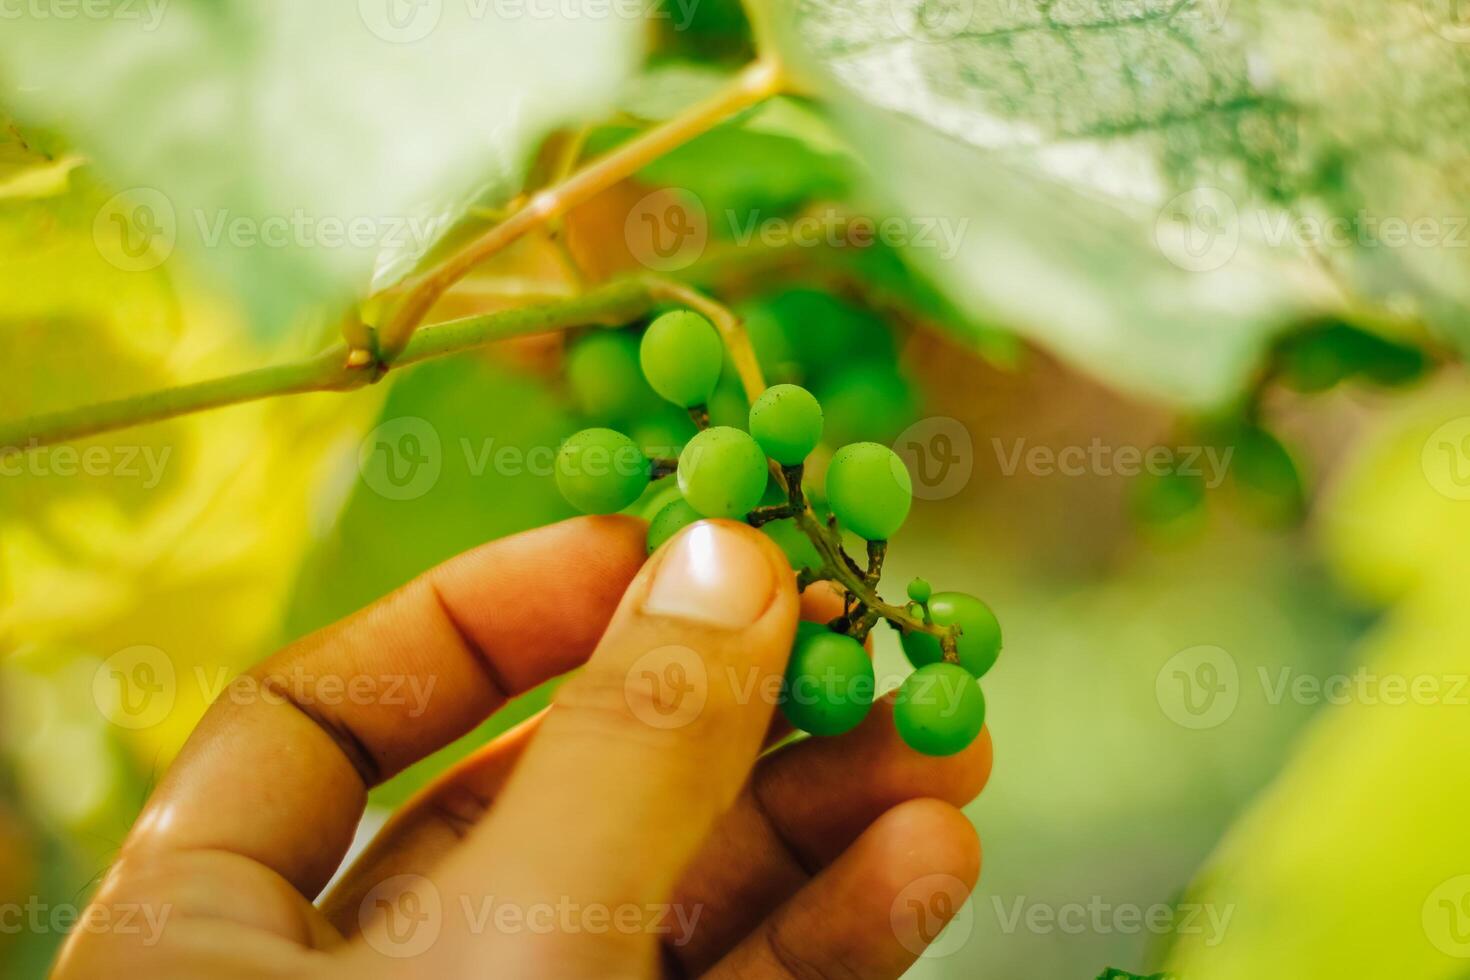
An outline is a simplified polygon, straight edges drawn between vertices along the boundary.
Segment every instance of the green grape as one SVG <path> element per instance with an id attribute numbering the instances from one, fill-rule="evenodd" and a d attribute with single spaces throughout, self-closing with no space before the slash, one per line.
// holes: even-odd
<path id="1" fill-rule="evenodd" d="M 732 367 L 724 373 L 707 403 L 710 424 L 714 426 L 725 426 L 745 430 L 748 424 L 749 414 L 749 404 L 737 376 Z"/>
<path id="2" fill-rule="evenodd" d="M 831 631 L 825 623 L 803 620 L 799 620 L 797 624 L 796 633 L 794 644 L 801 642 L 804 637 L 826 633 Z"/>
<path id="3" fill-rule="evenodd" d="M 821 440 L 823 425 L 822 407 L 810 392 L 796 385 L 783 384 L 767 388 L 756 400 L 749 412 L 749 430 L 768 456 L 787 467 L 801 464 Z"/>
<path id="4" fill-rule="evenodd" d="M 932 587 L 926 579 L 915 577 L 907 587 L 907 594 L 911 600 L 921 605 L 927 604 L 932 596 Z"/>
<path id="5" fill-rule="evenodd" d="M 767 300 L 766 308 L 783 326 L 808 378 L 818 379 L 849 365 L 860 363 L 890 364 L 896 359 L 897 349 L 892 333 L 882 318 L 863 308 L 848 303 L 825 290 L 797 286 Z"/>
<path id="6" fill-rule="evenodd" d="M 720 378 L 724 354 L 723 344 L 713 325 L 699 314 L 686 310 L 676 310 L 657 317 L 644 333 L 640 349 L 640 359 L 643 373 L 656 392 L 668 401 L 685 408 L 707 403 Z"/>
<path id="7" fill-rule="evenodd" d="M 633 427 L 630 434 L 647 456 L 676 457 L 683 447 L 698 431 L 689 415 L 664 402 L 657 402 L 657 406 L 646 415 L 645 420 Z"/>
<path id="8" fill-rule="evenodd" d="M 792 568 L 799 571 L 804 568 L 819 569 L 822 565 L 822 557 L 809 537 L 799 527 L 793 517 L 765 523 L 760 530 L 778 545 L 786 556 Z"/>
<path id="9" fill-rule="evenodd" d="M 782 321 L 772 312 L 766 303 L 743 303 L 739 310 L 748 337 L 763 374 L 766 378 L 781 381 L 800 377 L 801 372 L 795 351 Z"/>
<path id="10" fill-rule="evenodd" d="M 956 643 L 960 666 L 977 679 L 987 673 L 997 660 L 1002 644 L 1000 625 L 991 609 L 978 598 L 959 592 L 940 592 L 932 595 L 928 601 L 929 619 L 938 626 L 958 626 L 961 631 Z M 942 662 L 943 653 L 939 637 L 912 630 L 901 635 L 901 643 L 911 663 L 917 667 Z"/>
<path id="11" fill-rule="evenodd" d="M 638 340 L 627 332 L 614 330 L 599 330 L 585 335 L 571 345 L 567 352 L 565 367 L 568 386 L 577 408 L 589 418 L 601 422 L 624 421 L 640 417 L 660 403 L 643 376 L 640 365 Z"/>
<path id="12" fill-rule="evenodd" d="M 984 696 L 978 683 L 965 669 L 957 665 L 940 662 L 920 667 L 899 687 L 894 706 L 895 726 L 906 745 L 924 754 L 938 756 L 953 755 L 971 744 L 983 728 L 986 708 Z"/>
<path id="13" fill-rule="evenodd" d="M 888 447 L 874 443 L 856 443 L 839 448 L 829 465 L 826 476 L 826 491 L 829 504 L 843 526 L 869 541 L 886 540 L 901 527 L 908 514 L 912 500 L 911 478 L 899 457 Z"/>
<path id="14" fill-rule="evenodd" d="M 646 490 L 625 512 L 649 521 L 672 502 L 682 499 L 675 480 L 660 480 L 650 482 Z"/>
<path id="15" fill-rule="evenodd" d="M 555 479 L 559 490 L 570 504 L 584 513 L 609 514 L 622 509 L 637 500 L 647 487 L 650 479 L 650 467 L 647 459 L 632 440 L 621 433 L 605 428 L 589 428 L 574 434 L 562 446 L 555 460 Z"/>
<path id="16" fill-rule="evenodd" d="M 798 631 L 782 686 L 781 703 L 783 714 L 794 727 L 814 735 L 835 736 L 851 730 L 865 718 L 873 702 L 876 684 L 874 667 L 862 645 L 852 637 L 818 626 Z"/>
<path id="17" fill-rule="evenodd" d="M 678 459 L 678 485 L 688 503 L 702 515 L 714 518 L 741 518 L 757 506 L 767 485 L 769 473 L 765 456 L 753 438 L 741 430 L 730 427 L 716 427 L 702 431 L 691 440 Z"/>
<path id="18" fill-rule="evenodd" d="M 835 374 L 818 388 L 818 397 L 824 409 L 828 441 L 834 444 L 862 441 L 892 442 L 918 415 L 915 397 L 909 384 L 889 363 L 859 363 Z"/>
<path id="19" fill-rule="evenodd" d="M 650 554 L 683 529 L 701 519 L 701 515 L 680 497 L 664 506 L 650 522 L 647 534 L 647 549 Z"/>

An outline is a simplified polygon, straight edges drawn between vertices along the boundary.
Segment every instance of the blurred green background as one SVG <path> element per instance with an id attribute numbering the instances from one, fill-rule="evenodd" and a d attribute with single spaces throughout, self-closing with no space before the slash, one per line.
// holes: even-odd
<path id="1" fill-rule="evenodd" d="M 997 761 L 989 789 L 969 810 L 986 848 L 983 879 L 967 910 L 913 972 L 918 977 L 1093 977 L 1107 965 L 1212 978 L 1463 977 L 1470 971 L 1470 779 L 1470 638 L 1462 603 L 1470 529 L 1470 385 L 1455 355 L 1469 258 L 1450 235 L 1424 247 L 1283 248 L 1245 230 L 1219 269 L 1182 266 L 1155 231 L 1180 187 L 1223 186 L 1239 212 L 1452 219 L 1470 206 L 1462 168 L 1467 45 L 1446 37 L 1433 4 L 1260 3 L 1232 9 L 1247 39 L 1209 25 L 1210 5 L 1185 5 L 1181 30 L 1210 78 L 1227 77 L 1251 54 L 1277 58 L 1276 97 L 1314 108 L 1309 119 L 1270 107 L 1228 132 L 1161 123 L 1174 101 L 1200 97 L 1171 41 L 1108 10 L 1072 25 L 1116 41 L 1074 58 L 1153 67 L 1159 117 L 1121 135 L 1104 127 L 1137 108 L 1103 80 L 1078 90 L 1080 120 L 1012 92 L 1013 80 L 973 68 L 990 32 L 929 27 L 902 72 L 864 61 L 862 52 L 912 42 L 920 4 L 803 4 L 814 99 L 782 98 L 716 128 L 569 215 L 560 244 L 532 238 L 499 257 L 444 301 L 446 317 L 566 292 L 569 262 L 591 281 L 645 264 L 651 246 L 630 221 L 650 194 L 670 187 L 705 213 L 709 243 L 675 273 L 732 302 L 745 318 L 768 378 L 806 383 L 823 399 L 833 442 L 879 439 L 909 457 L 921 498 L 890 556 L 883 591 L 896 596 L 912 575 L 986 598 L 1005 626 L 1005 653 L 985 684 Z M 611 423 L 641 380 L 604 351 L 596 379 L 577 378 L 587 344 L 632 342 L 626 332 L 528 339 L 394 373 L 370 390 L 275 400 L 188 417 L 5 460 L 0 505 L 0 908 L 78 908 L 211 696 L 237 671 L 476 543 L 569 516 L 539 458 L 586 423 Z M 96 229 L 115 192 L 151 162 L 113 153 L 87 117 L 71 142 L 66 99 L 53 119 L 16 85 L 0 95 L 0 421 L 316 352 L 335 332 L 314 305 L 363 270 L 330 264 L 300 296 L 259 299 L 287 259 L 180 254 L 141 272 L 111 261 Z M 703 0 L 687 22 L 657 19 L 634 32 L 647 56 L 617 97 L 584 131 L 548 110 L 504 180 L 535 179 L 544 133 L 576 134 L 587 156 L 613 147 L 717 85 L 753 51 L 745 14 L 730 0 Z M 973 125 L 989 112 L 1034 124 L 1056 150 L 1111 150 L 1157 185 L 1123 192 L 1027 145 L 989 146 Z M 543 690 L 375 792 L 369 824 L 462 754 L 546 702 Z M 1229 450 L 1220 487 L 1132 475 L 1128 451 Z M 0 929 L 0 962 L 15 977 L 41 973 L 64 933 L 51 919 L 42 928 Z M 1348 112 L 1356 91 L 1324 94 L 1374 44 L 1401 56 L 1375 80 L 1398 90 Z M 845 230 L 813 246 L 742 240 L 740 229 L 807 216 Z M 853 246 L 853 217 L 907 216 L 907 241 Z M 426 467 L 401 484 L 373 448 L 414 434 Z M 1345 330 L 1356 366 L 1322 365 L 1292 339 Z M 652 447 L 686 438 L 686 420 L 650 409 L 635 437 Z M 912 241 L 920 218 L 957 229 L 964 246 L 946 255 Z M 1358 32 L 1304 56 L 1285 56 L 1342 20 Z M 903 672 L 895 636 L 877 631 L 880 677 Z M 1010 50 L 1043 79 L 1064 75 L 1051 54 Z M 739 420 L 743 406 L 732 382 L 710 407 L 717 420 Z M 459 215 L 456 236 L 484 227 L 492 211 Z M 494 181 L 476 200 L 492 208 L 508 196 Z M 181 201 L 199 188 L 158 178 Z M 854 126 L 863 99 L 884 111 Z M 1043 47 L 1070 25 L 1038 27 Z M 508 446 L 526 468 L 492 462 Z"/>

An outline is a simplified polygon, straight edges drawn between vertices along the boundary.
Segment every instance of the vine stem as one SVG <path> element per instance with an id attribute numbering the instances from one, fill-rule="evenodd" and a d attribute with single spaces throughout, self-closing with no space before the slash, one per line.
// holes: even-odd
<path id="1" fill-rule="evenodd" d="M 0 424 L 0 453 L 16 452 L 201 411 L 283 395 L 320 391 L 347 391 L 367 386 L 382 376 L 373 363 L 352 357 L 355 351 L 344 343 L 313 357 L 123 399 Z M 518 336 L 590 325 L 620 325 L 647 313 L 658 300 L 655 284 L 642 276 L 615 281 L 575 297 L 446 322 L 418 331 L 397 361 L 405 366 Z"/>
<path id="2" fill-rule="evenodd" d="M 778 94 L 783 89 L 783 74 L 776 62 L 759 58 L 745 67 L 727 86 L 674 117 L 646 131 L 551 186 L 537 192 L 501 222 L 407 285 L 405 298 L 394 315 L 379 332 L 377 339 L 378 357 L 386 364 L 397 361 L 425 316 L 442 295 L 480 263 L 539 226 L 556 219 L 664 155 L 709 130 L 736 113 Z"/>
<path id="3" fill-rule="evenodd" d="M 909 630 L 927 633 L 943 639 L 951 636 L 953 630 L 916 619 L 905 609 L 886 602 L 877 593 L 874 585 L 868 582 L 866 576 L 852 572 L 839 541 L 826 525 L 822 524 L 808 506 L 795 516 L 796 522 L 821 554 L 825 567 L 817 571 L 820 578 L 836 582 L 877 616 L 902 625 Z"/>

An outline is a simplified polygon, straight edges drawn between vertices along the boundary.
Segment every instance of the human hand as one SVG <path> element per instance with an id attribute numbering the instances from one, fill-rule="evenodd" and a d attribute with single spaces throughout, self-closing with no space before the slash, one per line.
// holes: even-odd
<path id="1" fill-rule="evenodd" d="M 897 739 L 886 698 L 854 732 L 761 752 L 783 730 L 771 712 L 798 616 L 827 620 L 841 611 L 833 594 L 814 589 L 799 597 L 785 557 L 765 536 L 743 525 L 703 521 L 644 562 L 644 524 L 629 518 L 579 518 L 488 544 L 440 566 L 369 608 L 294 644 L 245 674 L 211 707 L 149 802 L 84 917 L 137 906 L 157 930 L 75 929 L 56 967 L 64 978 L 118 977 L 407 976 L 608 977 L 700 974 L 711 977 L 896 977 L 912 963 L 979 877 L 980 846 L 960 806 L 981 791 L 992 764 L 988 732 L 955 757 L 914 754 Z M 345 858 L 372 786 L 462 735 L 515 696 L 586 662 L 559 690 L 551 710 L 504 734 L 445 774 L 398 813 L 317 905 L 312 903 Z M 322 697 L 328 680 L 349 691 L 355 677 L 368 692 L 390 677 L 430 693 L 425 704 L 401 697 Z"/>

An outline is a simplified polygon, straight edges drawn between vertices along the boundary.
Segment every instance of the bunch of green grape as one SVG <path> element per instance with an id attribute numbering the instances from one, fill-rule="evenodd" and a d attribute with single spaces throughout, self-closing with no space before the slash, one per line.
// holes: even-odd
<path id="1" fill-rule="evenodd" d="M 864 721 L 877 695 L 874 667 L 862 641 L 880 618 L 900 631 L 903 648 L 916 669 L 894 695 L 895 724 L 905 743 L 925 754 L 948 755 L 964 749 L 985 725 L 985 700 L 978 681 L 994 664 L 1001 646 L 1000 627 L 989 607 L 963 592 L 935 593 L 917 579 L 903 608 L 886 603 L 875 593 L 889 539 L 905 522 L 913 499 L 909 474 L 895 452 L 876 442 L 857 442 L 838 447 L 827 465 L 822 493 L 828 513 L 819 518 L 804 484 L 807 459 L 824 439 L 824 406 L 805 387 L 783 383 L 766 388 L 750 406 L 742 425 L 711 424 L 709 403 L 719 387 L 726 362 L 724 344 L 710 321 L 692 311 L 676 310 L 659 316 L 644 333 L 637 350 L 640 371 L 649 388 L 666 402 L 685 411 L 696 431 L 674 459 L 650 458 L 635 439 L 613 428 L 586 428 L 567 439 L 556 456 L 555 481 L 569 504 L 586 513 L 613 513 L 651 499 L 647 545 L 650 554 L 688 525 L 707 517 L 746 521 L 772 537 L 788 556 L 801 584 L 831 580 L 846 590 L 845 612 L 828 624 L 802 623 L 796 634 L 782 688 L 781 709 L 793 727 L 818 736 L 840 735 Z M 845 529 L 869 543 L 866 569 L 845 552 L 840 533 Z"/>

